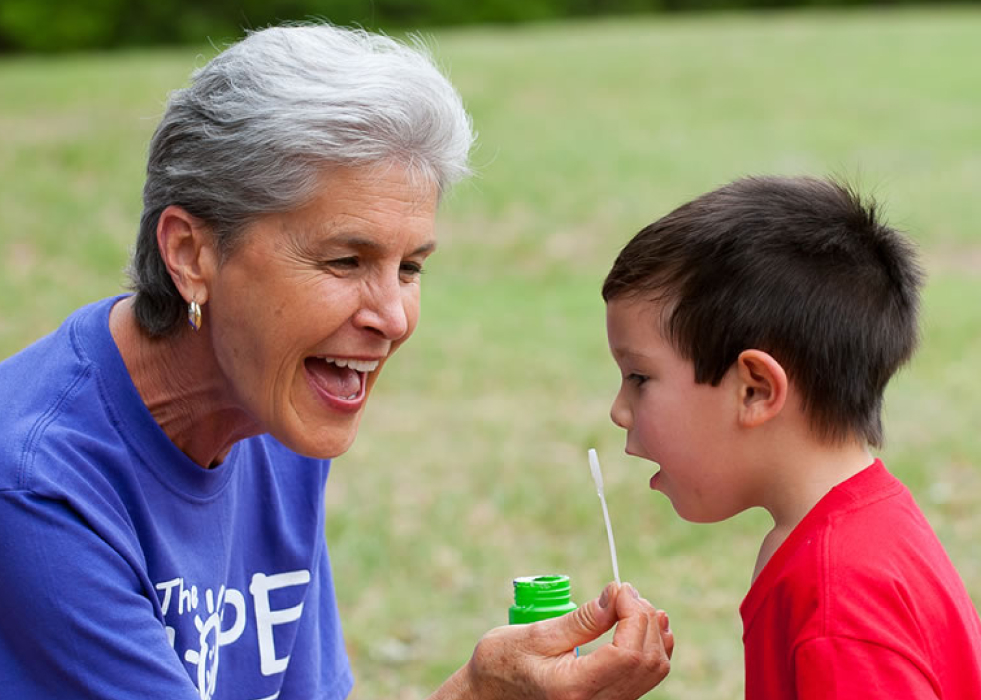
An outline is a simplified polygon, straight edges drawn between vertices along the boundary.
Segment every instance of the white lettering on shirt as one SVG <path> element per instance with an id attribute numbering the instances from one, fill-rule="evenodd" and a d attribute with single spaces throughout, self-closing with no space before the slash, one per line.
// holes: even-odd
<path id="1" fill-rule="evenodd" d="M 210 700 L 218 689 L 219 650 L 234 643 L 242 637 L 248 626 L 248 599 L 237 589 L 220 586 L 199 589 L 196 585 L 188 585 L 182 576 L 153 584 L 160 598 L 161 611 L 165 619 L 164 627 L 169 644 L 190 667 L 189 674 L 196 684 L 201 700 Z M 253 575 L 249 587 L 256 626 L 256 639 L 259 652 L 259 671 L 264 677 L 283 673 L 288 666 L 290 655 L 279 657 L 275 648 L 274 629 L 279 626 L 297 622 L 302 615 L 303 601 L 290 607 L 273 609 L 270 595 L 277 590 L 306 585 L 312 580 L 309 570 L 302 569 L 270 575 L 260 572 Z M 183 615 L 193 615 L 193 628 L 178 624 Z"/>
<path id="2" fill-rule="evenodd" d="M 289 662 L 289 655 L 277 659 L 273 634 L 274 626 L 285 624 L 298 620 L 302 612 L 303 602 L 287 609 L 271 610 L 269 592 L 281 588 L 307 584 L 310 580 L 310 573 L 306 569 L 269 576 L 257 572 L 253 577 L 249 589 L 253 597 L 260 656 L 260 669 L 262 674 L 267 676 L 284 672 Z"/>

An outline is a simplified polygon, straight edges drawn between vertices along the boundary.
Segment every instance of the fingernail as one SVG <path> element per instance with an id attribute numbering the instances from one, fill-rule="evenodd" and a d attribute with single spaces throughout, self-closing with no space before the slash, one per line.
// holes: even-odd
<path id="1" fill-rule="evenodd" d="M 661 629 L 664 633 L 670 633 L 670 622 L 667 613 L 661 616 L 659 621 Z"/>
<path id="2" fill-rule="evenodd" d="M 609 601 L 609 587 L 605 587 L 600 597 L 599 601 L 599 605 L 602 610 L 608 607 Z"/>
<path id="3" fill-rule="evenodd" d="M 630 594 L 636 599 L 640 600 L 640 594 L 630 583 L 626 583 L 625 586 Z"/>

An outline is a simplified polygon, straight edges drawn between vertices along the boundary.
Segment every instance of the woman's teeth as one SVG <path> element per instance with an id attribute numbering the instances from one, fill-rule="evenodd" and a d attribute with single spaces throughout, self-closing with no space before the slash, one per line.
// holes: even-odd
<path id="1" fill-rule="evenodd" d="M 335 365 L 341 368 L 349 368 L 359 372 L 365 373 L 374 371 L 379 366 L 379 361 L 363 361 L 351 359 L 341 358 L 324 357 L 323 360 L 327 362 Z"/>

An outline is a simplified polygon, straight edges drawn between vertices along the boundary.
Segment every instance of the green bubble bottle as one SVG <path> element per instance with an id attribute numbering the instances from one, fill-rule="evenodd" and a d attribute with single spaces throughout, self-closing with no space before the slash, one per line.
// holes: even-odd
<path id="1" fill-rule="evenodd" d="M 571 599 L 571 585 L 568 575 L 544 575 L 540 576 L 520 577 L 513 580 L 515 603 L 509 608 L 509 624 L 521 624 L 530 623 L 563 615 L 576 609 L 577 605 Z"/>

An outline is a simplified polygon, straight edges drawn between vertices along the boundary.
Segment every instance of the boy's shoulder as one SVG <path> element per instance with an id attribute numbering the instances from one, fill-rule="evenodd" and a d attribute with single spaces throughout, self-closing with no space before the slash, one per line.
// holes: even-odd
<path id="1" fill-rule="evenodd" d="M 944 588 L 936 576 L 953 571 L 953 567 L 935 534 L 907 488 L 877 460 L 873 465 L 835 487 L 816 504 L 785 540 L 764 568 L 744 601 L 743 612 L 751 617 L 761 608 L 771 608 L 777 600 L 787 614 L 803 623 L 804 617 L 821 624 L 834 620 L 847 621 L 846 626 L 863 623 L 872 607 L 895 605 L 897 599 L 926 590 Z M 815 610 L 821 610 L 821 616 L 812 616 Z"/>
<path id="2" fill-rule="evenodd" d="M 938 538 L 907 487 L 887 470 L 881 461 L 876 460 L 871 466 L 832 489 L 799 524 L 795 534 L 799 546 L 811 550 L 800 565 L 821 577 L 830 577 L 829 586 L 847 577 L 850 587 L 863 580 L 877 582 L 919 575 L 925 565 L 936 567 L 941 559 L 948 566 L 949 561 Z M 792 574 L 795 567 L 790 566 L 787 572 Z"/>
<path id="3" fill-rule="evenodd" d="M 807 617 L 808 636 L 846 635 L 857 639 L 876 638 L 907 639 L 920 620 L 931 620 L 943 627 L 940 616 L 953 621 L 966 615 L 977 617 L 962 581 L 937 536 L 907 488 L 879 462 L 832 490 L 804 519 L 785 544 L 790 545 L 766 585 L 793 609 L 792 617 Z"/>
<path id="4" fill-rule="evenodd" d="M 824 531 L 830 547 L 829 554 L 836 554 L 848 560 L 837 563 L 862 565 L 862 558 L 852 562 L 863 551 L 878 558 L 885 554 L 884 550 L 905 549 L 918 540 L 921 545 L 923 539 L 938 543 L 929 524 L 908 488 L 885 468 L 881 461 L 876 460 L 873 464 L 858 474 L 835 487 L 812 509 L 802 525 Z M 812 523 L 806 523 L 806 519 L 813 519 Z"/>
<path id="5" fill-rule="evenodd" d="M 909 490 L 879 462 L 831 490 L 806 516 L 769 561 L 741 605 L 747 661 L 747 696 L 778 696 L 775 689 L 790 687 L 802 678 L 820 685 L 833 679 L 863 696 L 863 689 L 888 687 L 901 690 L 884 694 L 890 697 L 922 697 L 911 688 L 943 688 L 944 697 L 977 697 L 981 676 L 976 650 L 981 644 L 981 621 L 961 579 Z"/>

